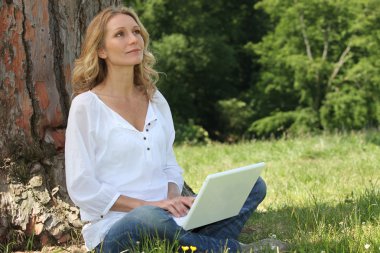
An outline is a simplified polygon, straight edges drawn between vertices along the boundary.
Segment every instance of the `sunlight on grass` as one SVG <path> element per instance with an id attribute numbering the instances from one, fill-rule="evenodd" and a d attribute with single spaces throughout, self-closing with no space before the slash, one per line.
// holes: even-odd
<path id="1" fill-rule="evenodd" d="M 273 236 L 277 238 L 291 243 L 294 250 L 305 252 L 380 252 L 380 141 L 380 134 L 374 131 L 365 133 L 332 135 L 308 136 L 301 138 L 249 142 L 233 145 L 213 144 L 208 146 L 192 147 L 180 146 L 175 149 L 178 161 L 185 171 L 185 180 L 196 192 L 200 188 L 204 178 L 211 173 L 262 161 L 266 162 L 267 166 L 262 175 L 268 186 L 267 197 L 255 215 L 249 221 L 241 236 L 242 241 L 249 242 Z"/>
<path id="2" fill-rule="evenodd" d="M 266 141 L 258 141 L 246 142 L 232 145 L 213 143 L 206 146 L 176 146 L 175 150 L 179 164 L 184 168 L 184 176 L 187 183 L 197 192 L 200 188 L 203 181 L 208 174 L 263 161 L 267 164 L 262 176 L 267 184 L 267 196 L 257 212 L 253 215 L 244 228 L 239 240 L 246 243 L 266 238 L 276 238 L 290 243 L 293 252 L 380 252 L 380 133 L 373 131 L 363 133 L 324 135 Z M 168 244 L 164 241 L 149 241 L 138 252 L 175 252 L 179 244 Z M 12 252 L 12 243 L 5 245 L 0 245 L 0 252 Z M 28 248 L 32 248 L 33 238 L 28 243 Z M 186 252 L 197 251 L 189 246 Z M 77 237 L 73 236 L 77 242 L 81 239 Z"/>

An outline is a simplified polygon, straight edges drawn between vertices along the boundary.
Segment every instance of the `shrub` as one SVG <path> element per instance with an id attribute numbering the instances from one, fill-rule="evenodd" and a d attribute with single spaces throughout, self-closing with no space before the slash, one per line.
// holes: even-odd
<path id="1" fill-rule="evenodd" d="M 267 138 L 272 136 L 276 137 L 280 137 L 284 134 L 297 135 L 313 132 L 319 131 L 319 121 L 317 113 L 313 109 L 309 108 L 304 108 L 293 111 L 283 112 L 277 112 L 267 117 L 258 120 L 252 123 L 248 131 L 249 134 L 259 138 Z"/>
<path id="2" fill-rule="evenodd" d="M 295 120 L 288 130 L 287 131 L 288 134 L 297 136 L 302 134 L 319 132 L 321 130 L 319 117 L 317 112 L 311 108 L 304 108 L 296 111 L 295 112 Z"/>
<path id="3" fill-rule="evenodd" d="M 219 127 L 221 134 L 222 139 L 230 141 L 235 141 L 241 138 L 241 137 L 245 132 L 249 125 L 250 119 L 252 115 L 252 111 L 250 110 L 245 102 L 235 98 L 231 98 L 233 99 L 219 100 L 217 106 L 217 111 L 219 115 Z"/>
<path id="4" fill-rule="evenodd" d="M 252 123 L 252 124 L 248 130 L 249 133 L 256 137 L 263 138 L 267 138 L 271 136 L 279 137 L 292 125 L 295 120 L 295 114 L 293 110 L 289 112 L 277 112 L 267 117 L 258 120 Z"/>
<path id="5" fill-rule="evenodd" d="M 209 136 L 207 131 L 205 129 L 198 125 L 196 125 L 192 119 L 190 119 L 187 124 L 181 123 L 177 123 L 176 126 L 176 144 L 206 144 L 210 142 Z"/>
<path id="6" fill-rule="evenodd" d="M 320 110 L 321 122 L 324 129 L 328 130 L 332 130 L 336 129 L 343 130 L 359 129 L 365 127 L 368 122 L 368 110 L 366 101 L 365 96 L 365 92 L 349 86 L 347 86 L 335 91 L 327 94 L 326 99 L 323 105 Z"/>

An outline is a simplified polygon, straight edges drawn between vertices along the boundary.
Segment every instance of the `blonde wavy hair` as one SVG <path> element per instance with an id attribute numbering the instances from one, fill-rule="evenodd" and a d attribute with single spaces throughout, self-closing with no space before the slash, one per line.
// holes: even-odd
<path id="1" fill-rule="evenodd" d="M 142 37 L 144 41 L 143 59 L 141 64 L 134 66 L 134 84 L 143 90 L 150 100 L 151 100 L 156 89 L 156 84 L 159 78 L 158 74 L 159 73 L 152 68 L 156 61 L 154 56 L 149 50 L 149 35 L 146 29 L 141 22 L 133 9 L 122 6 L 113 6 L 105 9 L 95 16 L 87 28 L 85 37 L 79 58 L 75 60 L 75 64 L 73 70 L 72 81 L 73 97 L 79 94 L 92 89 L 104 80 L 107 75 L 107 67 L 104 59 L 98 58 L 98 51 L 103 45 L 106 27 L 109 20 L 117 14 L 124 14 L 132 17 L 140 27 Z"/>

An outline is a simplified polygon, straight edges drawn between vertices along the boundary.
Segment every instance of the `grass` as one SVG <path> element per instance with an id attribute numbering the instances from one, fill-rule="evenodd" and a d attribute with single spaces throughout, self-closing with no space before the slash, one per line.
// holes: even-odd
<path id="1" fill-rule="evenodd" d="M 291 246 L 291 252 L 380 252 L 380 134 L 375 131 L 358 133 L 342 134 L 331 134 L 274 140 L 245 142 L 232 145 L 214 143 L 207 146 L 179 146 L 175 147 L 178 162 L 185 170 L 184 178 L 195 191 L 199 190 L 205 177 L 211 173 L 262 161 L 266 162 L 266 168 L 262 176 L 267 184 L 267 196 L 257 212 L 249 220 L 240 237 L 241 241 L 247 243 L 270 237 L 275 238 L 288 242 Z M 163 243 L 148 248 L 143 252 L 166 252 L 168 246 Z M 8 245 L 0 246 L 0 252 L 7 252 Z"/>
<path id="2" fill-rule="evenodd" d="M 207 146 L 192 147 L 180 146 L 176 147 L 177 160 L 185 170 L 185 180 L 197 191 L 201 186 L 202 181 L 209 173 L 226 170 L 238 166 L 264 161 L 267 165 L 263 175 L 268 187 L 267 196 L 256 214 L 251 217 L 240 238 L 244 242 L 250 242 L 264 238 L 273 237 L 290 243 L 293 252 L 380 252 L 380 134 L 374 131 L 361 133 L 309 136 L 299 138 L 249 142 L 234 145 L 214 144 Z"/>

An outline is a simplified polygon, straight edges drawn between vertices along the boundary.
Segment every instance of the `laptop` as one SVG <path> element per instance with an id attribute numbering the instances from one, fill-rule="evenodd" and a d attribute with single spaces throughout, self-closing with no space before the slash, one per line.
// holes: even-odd
<path id="1" fill-rule="evenodd" d="M 266 163 L 262 162 L 260 163 L 254 164 L 208 175 L 205 180 L 194 202 L 187 215 L 179 218 L 175 217 L 173 218 L 179 226 L 182 226 L 186 231 L 238 215 L 249 194 L 261 173 Z"/>

